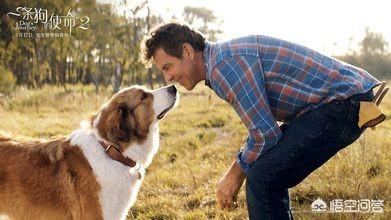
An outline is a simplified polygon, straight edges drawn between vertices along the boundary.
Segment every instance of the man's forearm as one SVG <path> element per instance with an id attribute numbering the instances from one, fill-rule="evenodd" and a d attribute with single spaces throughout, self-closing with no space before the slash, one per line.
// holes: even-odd
<path id="1" fill-rule="evenodd" d="M 241 167 L 236 160 L 235 160 L 230 167 L 223 177 L 221 178 L 217 184 L 217 188 L 216 192 L 217 202 L 218 206 L 222 209 L 231 210 L 234 206 L 238 194 L 245 178 L 246 178 L 245 173 Z"/>
<path id="2" fill-rule="evenodd" d="M 239 180 L 242 179 L 244 180 L 246 176 L 244 171 L 238 163 L 238 162 L 239 161 L 235 160 L 230 167 L 226 174 L 227 175 L 232 175 L 234 177 L 238 178 Z"/>

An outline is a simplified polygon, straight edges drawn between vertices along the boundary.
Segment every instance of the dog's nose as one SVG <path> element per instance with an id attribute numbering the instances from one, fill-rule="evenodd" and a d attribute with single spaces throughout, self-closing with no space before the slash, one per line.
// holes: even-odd
<path id="1" fill-rule="evenodd" d="M 172 85 L 168 87 L 168 92 L 171 94 L 176 94 L 177 90 L 178 89 L 174 86 L 176 85 Z"/>

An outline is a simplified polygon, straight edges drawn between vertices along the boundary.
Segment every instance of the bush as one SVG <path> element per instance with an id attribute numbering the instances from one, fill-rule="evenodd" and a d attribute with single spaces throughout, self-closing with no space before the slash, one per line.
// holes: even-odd
<path id="1" fill-rule="evenodd" d="M 1 65 L 0 66 L 0 93 L 10 93 L 14 86 L 16 81 L 11 71 L 7 68 Z"/>

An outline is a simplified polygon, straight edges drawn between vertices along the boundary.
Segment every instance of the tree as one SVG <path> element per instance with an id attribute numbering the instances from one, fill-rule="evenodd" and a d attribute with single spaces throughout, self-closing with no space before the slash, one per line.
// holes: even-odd
<path id="1" fill-rule="evenodd" d="M 366 27 L 364 37 L 360 43 L 360 47 L 359 51 L 355 51 L 352 53 L 337 57 L 346 62 L 362 68 L 366 70 L 371 74 L 375 76 L 380 79 L 384 79 L 389 80 L 391 77 L 391 54 L 387 51 L 388 46 L 388 42 L 384 38 L 381 33 L 372 32 Z"/>
<path id="2" fill-rule="evenodd" d="M 384 55 L 387 51 L 388 44 L 384 38 L 381 33 L 371 32 L 367 27 L 365 31 L 365 36 L 363 39 L 360 44 L 361 48 L 361 54 L 365 56 L 370 55 L 370 56 L 377 55 Z"/>
<path id="3" fill-rule="evenodd" d="M 146 69 L 139 59 L 141 41 L 143 36 L 155 26 L 163 22 L 162 16 L 153 13 L 150 9 L 148 0 L 142 0 L 132 1 L 132 7 L 129 0 L 123 0 L 121 4 L 129 9 L 122 14 L 118 14 L 110 4 L 97 3 L 96 0 L 61 0 L 55 1 L 39 0 L 27 3 L 20 0 L 3 0 L 0 6 L 1 17 L 0 26 L 0 74 L 12 74 L 17 85 L 24 85 L 32 88 L 45 84 L 60 85 L 66 89 L 66 84 L 81 83 L 87 84 L 94 83 L 97 92 L 100 86 L 112 86 L 115 93 L 123 83 L 132 84 L 148 84 L 152 88 L 156 82 L 164 84 L 164 80 L 156 68 Z M 17 7 L 24 7 L 31 12 L 35 12 L 39 9 L 48 10 L 48 20 L 51 14 L 65 16 L 71 10 L 72 15 L 78 18 L 89 16 L 89 26 L 87 30 L 73 29 L 72 34 L 62 37 L 37 37 L 36 33 L 50 33 L 67 32 L 66 27 L 62 26 L 63 30 L 45 29 L 42 22 L 35 23 L 36 31 L 30 31 L 33 37 L 18 37 L 18 33 L 22 33 L 26 31 L 15 28 L 15 24 L 21 20 L 23 16 L 7 16 L 7 12 L 15 12 Z M 202 18 L 202 30 L 212 34 L 211 29 L 207 29 L 208 25 L 217 18 L 213 16 L 207 18 L 207 11 L 204 15 L 194 12 L 193 20 Z"/>
<path id="4" fill-rule="evenodd" d="M 184 20 L 194 27 L 196 28 L 204 34 L 205 34 L 207 38 L 211 41 L 215 41 L 218 39 L 218 35 L 222 33 L 222 30 L 221 30 L 217 28 L 221 23 L 222 22 L 218 20 L 213 11 L 204 7 L 198 7 L 186 6 L 184 9 L 183 14 Z M 215 25 L 215 27 L 211 26 Z"/>

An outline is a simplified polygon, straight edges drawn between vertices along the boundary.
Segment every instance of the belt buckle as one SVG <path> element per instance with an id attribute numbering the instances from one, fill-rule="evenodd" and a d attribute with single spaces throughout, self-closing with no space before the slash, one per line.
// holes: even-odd
<path id="1" fill-rule="evenodd" d="M 119 145 L 115 144 L 110 144 L 106 149 L 105 147 L 105 151 L 108 152 L 108 150 L 112 147 L 113 147 L 118 151 L 120 151 Z"/>

